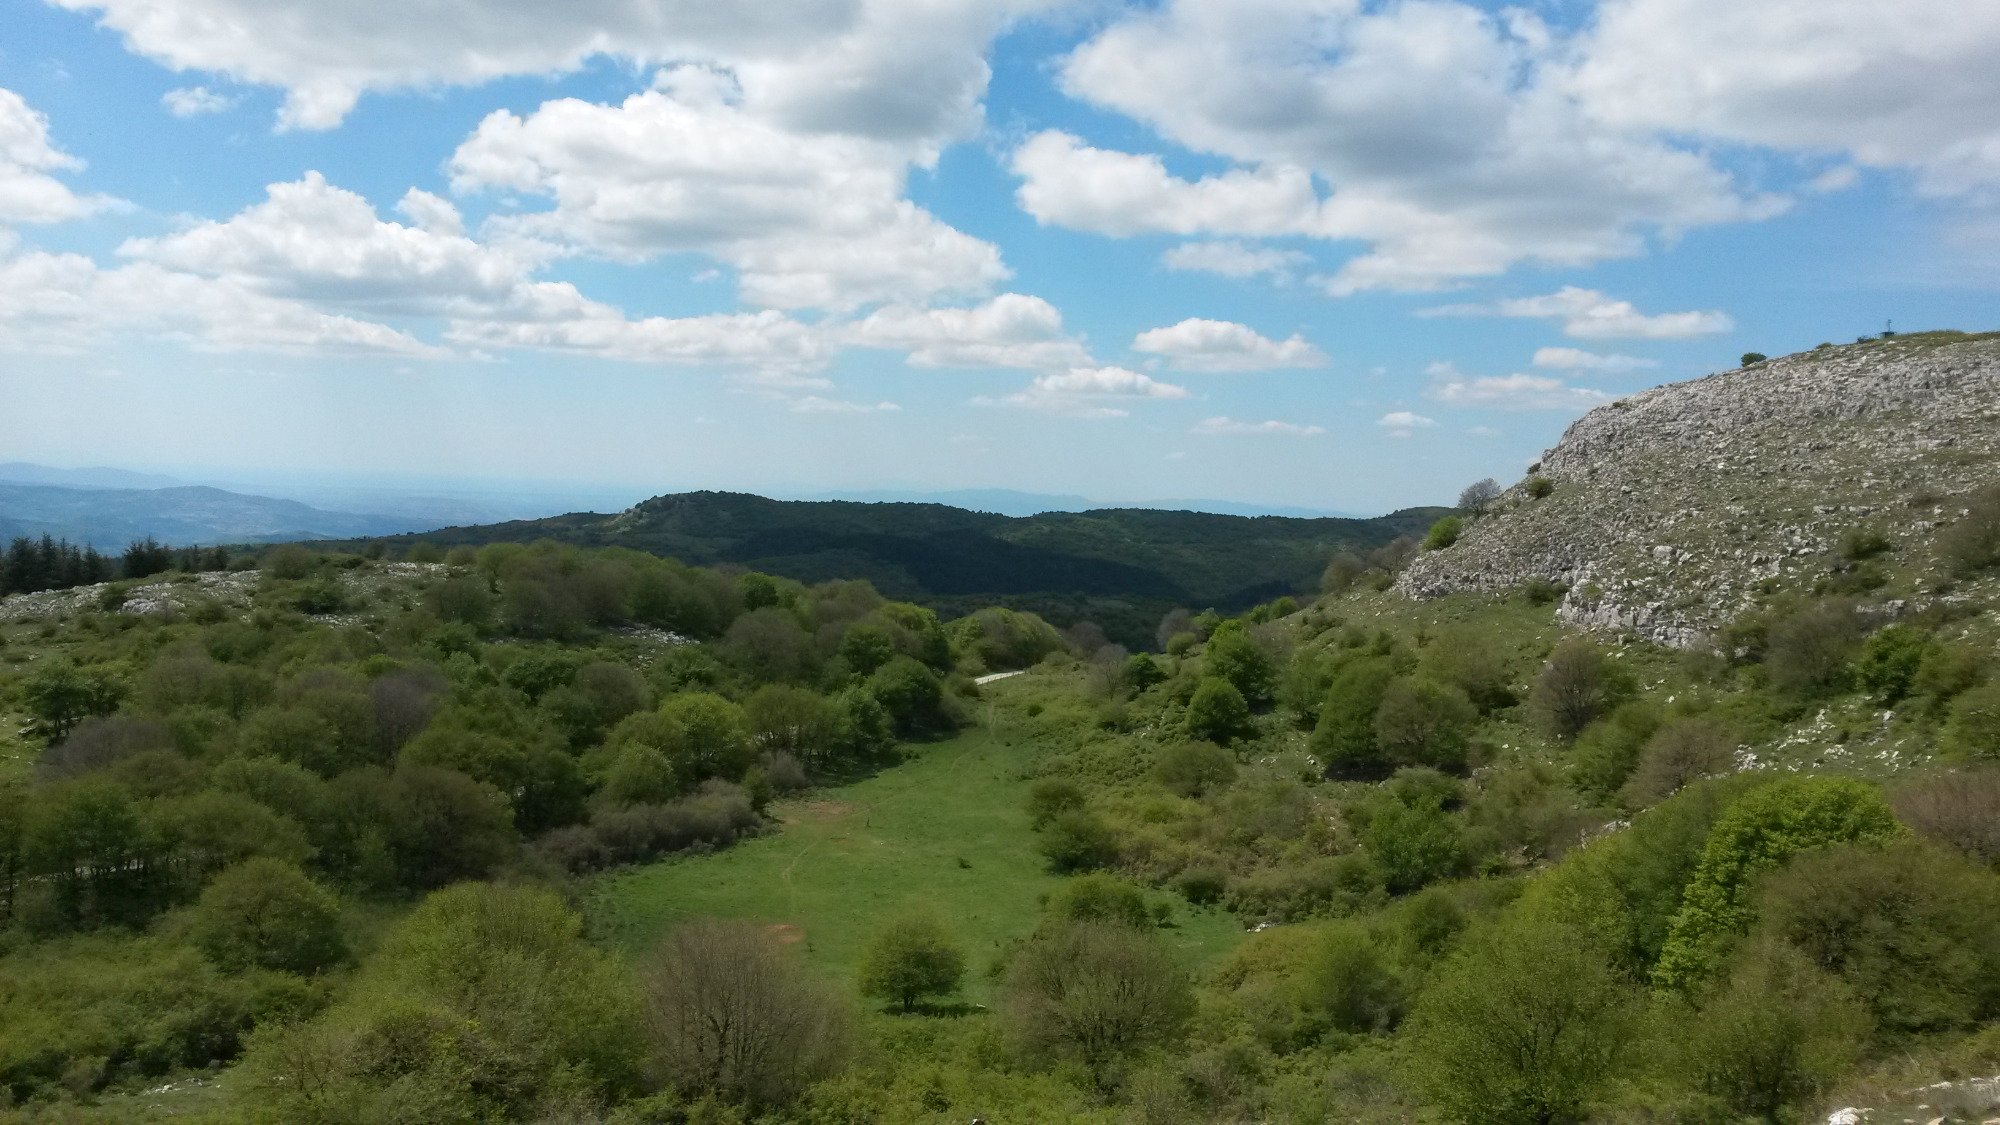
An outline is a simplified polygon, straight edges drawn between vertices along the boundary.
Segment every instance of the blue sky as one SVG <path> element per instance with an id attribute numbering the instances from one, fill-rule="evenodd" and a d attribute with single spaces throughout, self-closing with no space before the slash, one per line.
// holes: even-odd
<path id="1" fill-rule="evenodd" d="M 1914 0 L 1889 27 L 1861 0 L 1613 0 L 1520 7 L 1352 0 L 777 0 L 743 7 L 681 0 L 349 0 L 0 0 L 0 458 L 251 478 L 263 474 L 531 480 L 654 491 L 1005 487 L 1122 500 L 1195 496 L 1358 512 L 1445 501 L 1477 477 L 1512 479 L 1582 411 L 1636 389 L 1883 328 L 1994 328 L 2000 249 L 2000 5 Z"/>

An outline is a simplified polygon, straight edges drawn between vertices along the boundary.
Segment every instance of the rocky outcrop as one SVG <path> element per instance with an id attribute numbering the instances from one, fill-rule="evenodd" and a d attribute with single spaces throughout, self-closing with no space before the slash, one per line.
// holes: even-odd
<path id="1" fill-rule="evenodd" d="M 1849 529 L 1866 526 L 1888 536 L 1898 566 L 1922 568 L 1935 530 L 1957 516 L 1962 495 L 2000 477 L 2000 335 L 1929 334 L 1819 349 L 1637 394 L 1591 411 L 1453 547 L 1419 556 L 1397 581 L 1400 591 L 1422 599 L 1462 590 L 1502 591 L 1539 579 L 1566 586 L 1559 616 L 1578 627 L 1630 631 L 1675 647 L 1695 647 L 1762 596 L 1825 578 Z M 1539 477 L 1553 489 L 1537 499 L 1529 487 Z"/>

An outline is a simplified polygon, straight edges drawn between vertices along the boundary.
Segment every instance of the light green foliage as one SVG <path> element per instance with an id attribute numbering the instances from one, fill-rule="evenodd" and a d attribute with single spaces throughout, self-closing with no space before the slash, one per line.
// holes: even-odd
<path id="1" fill-rule="evenodd" d="M 1061 651 L 1065 646 L 1060 633 L 1037 615 L 989 605 L 955 622 L 948 629 L 952 647 L 975 659 L 988 670 L 1006 670 L 1029 667 L 1051 653 Z"/>
<path id="2" fill-rule="evenodd" d="M 658 708 L 661 742 L 658 748 L 673 762 L 677 776 L 688 784 L 710 777 L 739 778 L 753 759 L 746 718 L 740 706 L 712 693 L 688 692 L 667 697 Z"/>
<path id="3" fill-rule="evenodd" d="M 1449 779 L 1423 768 L 1400 771 L 1395 780 L 1357 810 L 1362 842 L 1393 893 L 1409 892 L 1462 870 L 1466 859 L 1466 846 L 1460 821 L 1445 809 L 1456 797 L 1457 786 Z"/>
<path id="4" fill-rule="evenodd" d="M 1663 988 L 1689 989 L 1712 976 L 1732 936 L 1742 931 L 1752 917 L 1748 895 L 1752 879 L 1806 850 L 1845 843 L 1884 842 L 1903 832 L 1879 791 L 1866 783 L 1840 777 L 1792 777 L 1756 789 L 1731 805 L 1711 830 L 1653 972 L 1654 983 Z"/>
<path id="5" fill-rule="evenodd" d="M 1190 735 L 1221 745 L 1226 745 L 1247 734 L 1251 730 L 1248 705 L 1240 691 L 1228 681 L 1215 677 L 1203 677 L 1187 704 L 1186 721 Z"/>
<path id="6" fill-rule="evenodd" d="M 1088 803 L 1086 795 L 1076 783 L 1064 778 L 1047 778 L 1035 781 L 1029 789 L 1025 806 L 1031 826 L 1038 830 L 1045 827 L 1062 814 L 1085 809 Z"/>
<path id="7" fill-rule="evenodd" d="M 1200 742 L 1172 743 L 1159 751 L 1153 770 L 1154 775 L 1163 787 L 1180 796 L 1197 797 L 1226 787 L 1236 778 L 1237 768 L 1235 760 L 1229 753 L 1210 743 Z"/>
<path id="8" fill-rule="evenodd" d="M 1449 548 L 1457 542 L 1463 531 L 1464 522 L 1461 516 L 1447 516 L 1438 520 L 1429 528 L 1423 541 L 1423 549 L 1427 551 L 1435 551 Z"/>
<path id="9" fill-rule="evenodd" d="M 24 869 L 31 878 L 21 897 L 34 890 L 32 924 L 51 929 L 84 929 L 110 922 L 140 923 L 161 905 L 169 888 L 164 873 L 148 863 L 158 855 L 158 838 L 139 806 L 122 787 L 100 780 L 82 780 L 39 791 L 27 807 L 21 834 Z M 29 902 L 16 903 L 19 913 L 30 914 Z"/>
<path id="10" fill-rule="evenodd" d="M 1123 671 L 1124 682 L 1135 692 L 1142 692 L 1167 679 L 1166 673 L 1152 655 L 1143 652 L 1132 654 L 1126 661 Z"/>
<path id="11" fill-rule="evenodd" d="M 859 979 L 862 995 L 895 1003 L 905 1012 L 910 1012 L 919 1000 L 950 995 L 957 990 L 964 973 L 964 955 L 942 923 L 929 914 L 917 914 L 895 919 L 884 926 L 868 944 L 861 961 Z"/>
<path id="12" fill-rule="evenodd" d="M 258 1035 L 248 1067 L 258 1097 L 289 1121 L 421 1118 L 435 1123 L 538 1116 L 538 1107 L 579 1099 L 598 1102 L 636 1090 L 644 1046 L 631 978 L 617 963 L 582 940 L 580 920 L 549 891 L 468 884 L 435 893 L 394 930 L 343 1001 L 313 1022 Z"/>
<path id="13" fill-rule="evenodd" d="M 1636 766 L 1623 790 L 1627 807 L 1640 808 L 1650 806 L 1698 780 L 1730 772 L 1735 766 L 1735 754 L 1738 742 L 1734 732 L 1721 721 L 1708 715 L 1671 719 L 1652 734 L 1641 749 Z"/>
<path id="14" fill-rule="evenodd" d="M 887 630 L 877 625 L 860 623 L 845 631 L 838 648 L 838 654 L 854 673 L 864 676 L 870 675 L 896 655 L 896 647 Z"/>
<path id="15" fill-rule="evenodd" d="M 339 929 L 338 898 L 285 861 L 257 857 L 224 871 L 203 892 L 189 919 L 190 940 L 220 967 L 233 971 L 252 967 L 311 974 L 334 965 L 345 957 L 346 945 Z"/>
<path id="16" fill-rule="evenodd" d="M 1642 699 L 1620 705 L 1607 715 L 1591 723 L 1580 732 L 1568 757 L 1573 780 L 1583 791 L 1599 797 L 1607 797 L 1620 790 L 1638 763 L 1643 747 L 1659 726 L 1661 719 L 1656 707 Z"/>
<path id="17" fill-rule="evenodd" d="M 1326 929 L 1313 947 L 1301 981 L 1301 1001 L 1336 1030 L 1349 1033 L 1376 1033 L 1388 1031 L 1399 1021 L 1407 1004 L 1404 986 L 1389 957 L 1365 926 L 1356 922 L 1340 922 Z"/>
<path id="18" fill-rule="evenodd" d="M 1208 641 L 1202 657 L 1204 676 L 1222 678 L 1234 687 L 1249 705 L 1264 705 L 1272 700 L 1276 684 L 1276 668 L 1271 658 L 1251 636 L 1243 622 L 1231 619 L 1218 625 Z"/>
<path id="19" fill-rule="evenodd" d="M 599 795 L 601 799 L 616 804 L 638 804 L 661 803 L 671 799 L 683 791 L 670 760 L 658 749 L 642 743 L 632 743 L 617 751 L 601 781 Z"/>
<path id="20" fill-rule="evenodd" d="M 2000 485 L 1989 485 L 1967 498 L 1967 514 L 1948 527 L 1940 537 L 1940 548 L 1946 560 L 1962 573 L 1972 574 L 2000 565 Z"/>
<path id="21" fill-rule="evenodd" d="M 1772 683 L 1778 690 L 1802 697 L 1814 697 L 1841 691 L 1846 685 L 1866 627 L 1852 603 L 1838 599 L 1819 600 L 1778 617 L 1769 626 L 1763 660 Z"/>
<path id="22" fill-rule="evenodd" d="M 1375 717 L 1381 701 L 1397 674 L 1394 662 L 1385 656 L 1366 656 L 1347 660 L 1328 688 L 1311 741 L 1312 749 L 1332 776 L 1365 777 L 1386 772 L 1386 762 L 1375 737 Z"/>
<path id="23" fill-rule="evenodd" d="M 1408 1028 L 1409 1076 L 1448 1120 L 1475 1125 L 1536 1125 L 1581 1119 L 1592 1105 L 1610 1092 L 1632 1050 L 1637 1004 L 1630 987 L 1614 973 L 1586 931 L 1525 914 L 1474 935 L 1431 976 L 1416 1001 Z"/>
<path id="24" fill-rule="evenodd" d="M 897 731 L 905 736 L 932 729 L 942 723 L 943 687 L 935 672 L 916 659 L 906 656 L 897 656 L 877 670 L 867 681 L 868 690 L 888 713 Z"/>
<path id="25" fill-rule="evenodd" d="M 1116 838 L 1100 818 L 1085 809 L 1058 814 L 1041 830 L 1036 849 L 1047 858 L 1051 870 L 1058 873 L 1069 873 L 1087 871 L 1107 866 L 1116 860 L 1117 852 Z"/>
<path id="26" fill-rule="evenodd" d="M 1855 662 L 1855 678 L 1858 685 L 1883 704 L 1893 706 L 1912 692 L 1919 671 L 1934 645 L 1925 634 L 1907 625 L 1895 624 L 1884 628 L 1869 636 Z"/>
<path id="27" fill-rule="evenodd" d="M 1959 694 L 1952 703 L 1941 741 L 1946 750 L 1966 760 L 2000 760 L 2000 684 L 1990 684 Z"/>

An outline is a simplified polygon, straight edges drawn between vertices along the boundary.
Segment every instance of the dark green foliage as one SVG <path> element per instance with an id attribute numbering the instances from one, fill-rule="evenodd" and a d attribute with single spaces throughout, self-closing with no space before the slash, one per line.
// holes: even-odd
<path id="1" fill-rule="evenodd" d="M 106 924 L 140 924 L 165 903 L 173 888 L 157 835 L 142 810 L 123 787 L 90 778 L 39 790 L 24 810 L 20 844 L 25 881 L 15 909 L 43 929 L 85 929 Z"/>
<path id="2" fill-rule="evenodd" d="M 1447 549 L 1456 543 L 1463 532 L 1464 522 L 1460 516 L 1446 516 L 1436 521 L 1427 531 L 1422 544 L 1423 550 L 1432 551 Z"/>
<path id="3" fill-rule="evenodd" d="M 1425 766 L 1445 770 L 1460 770 L 1465 765 L 1468 735 L 1479 713 L 1464 691 L 1423 678 L 1398 678 L 1383 691 L 1373 721 L 1375 746 L 1386 760 L 1398 766 Z"/>
<path id="4" fill-rule="evenodd" d="M 1685 1013 L 1674 1030 L 1684 1082 L 1731 1115 L 1773 1122 L 1792 1118 L 1845 1072 L 1862 1053 L 1869 1030 L 1868 1013 L 1843 985 L 1789 947 L 1770 942 L 1758 944 L 1696 1008 Z"/>
<path id="5" fill-rule="evenodd" d="M 2000 761 L 2000 684 L 1991 684 L 1963 692 L 1953 700 L 1940 742 L 1947 751 L 1963 759 L 1973 761 Z"/>
<path id="6" fill-rule="evenodd" d="M 1404 986 L 1389 957 L 1364 926 L 1350 922 L 1330 926 L 1313 947 L 1302 978 L 1301 999 L 1308 1009 L 1322 1016 L 1333 1029 L 1349 1033 L 1377 1033 L 1391 1030 L 1400 1019 L 1407 1004 Z"/>
<path id="7" fill-rule="evenodd" d="M 1652 975 L 1657 986 L 1686 989 L 1713 975 L 1732 936 L 1742 931 L 1754 915 L 1748 894 L 1752 880 L 1806 850 L 1847 843 L 1888 841 L 1903 831 L 1879 791 L 1863 782 L 1837 777 L 1789 777 L 1752 791 L 1732 804 L 1711 829 Z"/>
<path id="8" fill-rule="evenodd" d="M 1084 809 L 1059 813 L 1043 828 L 1037 846 L 1047 859 L 1052 870 L 1059 873 L 1083 872 L 1109 866 L 1116 858 L 1116 840 L 1109 828 L 1096 816 Z"/>
<path id="9" fill-rule="evenodd" d="M 981 609 L 954 623 L 950 631 L 952 646 L 975 656 L 987 669 L 1002 670 L 1026 668 L 1065 647 L 1061 633 L 1039 616 L 1002 607 L 990 607 Z"/>
<path id="10" fill-rule="evenodd" d="M 1763 660 L 1773 685 L 1779 690 L 1807 698 L 1834 692 L 1844 687 L 1850 666 L 1867 628 L 1851 602 L 1824 599 L 1779 617 L 1769 627 Z"/>
<path id="11" fill-rule="evenodd" d="M 1892 1033 L 1921 1033 L 1971 1028 L 2000 1014 L 2000 877 L 1967 860 L 1913 842 L 1884 848 L 1838 847 L 1803 854 L 1761 882 L 1756 909 L 1762 931 L 1798 950 L 1817 967 L 1838 977 L 1868 1007 L 1876 1024 Z"/>
<path id="12" fill-rule="evenodd" d="M 275 859 L 255 857 L 223 872 L 204 890 L 189 919 L 190 938 L 215 964 L 229 971 L 259 968 L 306 974 L 326 969 L 345 958 L 346 947 L 339 928 L 337 896 L 312 882 L 294 866 Z"/>
<path id="13" fill-rule="evenodd" d="M 1545 498 L 1552 494 L 1555 489 L 1555 483 L 1547 477 L 1539 476 L 1530 476 L 1525 482 L 1524 486 L 1525 490 L 1530 497 L 1537 500 Z"/>
<path id="14" fill-rule="evenodd" d="M 1466 846 L 1460 822 L 1445 807 L 1457 799 L 1457 785 L 1448 778 L 1426 769 L 1402 770 L 1391 783 L 1357 810 L 1361 841 L 1390 891 L 1403 894 L 1461 871 L 1466 861 Z"/>
<path id="15" fill-rule="evenodd" d="M 1153 937 L 1130 927 L 1083 923 L 1060 927 L 1029 940 L 1012 956 L 1005 979 L 1003 1016 L 1011 1038 L 1028 1057 L 1078 1063 L 1102 1086 L 1110 1084 L 1119 1065 L 1138 1053 L 1176 1038 L 1195 1007 L 1187 976 Z"/>
<path id="16" fill-rule="evenodd" d="M 1983 764 L 1971 769 L 1936 775 L 1904 785 L 1893 794 L 1892 803 L 1900 819 L 1922 837 L 1957 851 L 1989 867 L 2000 868 L 2000 765 Z"/>
<path id="17" fill-rule="evenodd" d="M 868 690 L 887 712 L 898 732 L 906 735 L 937 729 L 943 722 L 943 685 L 934 671 L 909 656 L 898 656 L 877 670 L 868 680 Z"/>
<path id="18" fill-rule="evenodd" d="M 964 956 L 943 925 L 930 915 L 913 915 L 891 921 L 875 934 L 863 955 L 860 968 L 860 987 L 863 995 L 898 1004 L 903 1012 L 910 1012 L 919 1000 L 949 995 L 957 990 L 964 971 Z"/>
<path id="19" fill-rule="evenodd" d="M 1088 804 L 1085 794 L 1074 782 L 1061 778 L 1046 778 L 1036 781 L 1030 788 L 1026 805 L 1028 816 L 1033 827 L 1039 830 L 1045 827 L 1062 814 L 1083 810 Z"/>
<path id="20" fill-rule="evenodd" d="M 1672 719 L 1647 738 L 1623 792 L 1626 805 L 1636 808 L 1650 806 L 1697 781 L 1729 772 L 1735 768 L 1738 741 L 1726 724 L 1709 716 Z"/>
<path id="21" fill-rule="evenodd" d="M 1189 735 L 1221 745 L 1226 745 L 1247 734 L 1252 730 L 1248 705 L 1236 687 L 1228 681 L 1213 676 L 1202 679 L 1189 700 L 1185 714 Z"/>
<path id="22" fill-rule="evenodd" d="M 1212 743 L 1173 743 L 1160 751 L 1155 761 L 1153 772 L 1156 779 L 1168 790 L 1182 796 L 1195 797 L 1226 787 L 1234 780 L 1237 770 L 1235 758 Z"/>
<path id="23" fill-rule="evenodd" d="M 1762 353 L 1756 352 L 1745 352 L 1740 359 L 1740 366 L 1747 367 L 1767 361 L 1768 357 Z"/>
<path id="24" fill-rule="evenodd" d="M 1594 1102 L 1609 1092 L 1632 1048 L 1637 1005 L 1630 988 L 1613 973 L 1587 932 L 1527 915 L 1475 935 L 1431 977 L 1415 1002 L 1408 1031 L 1411 1077 L 1448 1120 L 1475 1125 L 1536 1125 L 1581 1119 Z"/>
<path id="25" fill-rule="evenodd" d="M 1148 653 L 1136 653 L 1127 658 L 1123 671 L 1124 682 L 1135 692 L 1142 692 L 1164 681 L 1168 676 L 1155 658 Z"/>
<path id="26" fill-rule="evenodd" d="M 107 581 L 114 577 L 113 562 L 99 554 L 94 547 L 80 547 L 64 539 L 59 540 L 45 534 L 38 539 L 18 536 L 11 541 L 4 555 L 0 557 L 0 596 L 54 589 L 64 589 Z"/>
<path id="27" fill-rule="evenodd" d="M 1635 688 L 1630 673 L 1611 658 L 1593 642 L 1581 636 L 1571 636 L 1557 645 L 1532 687 L 1529 703 L 1546 732 L 1559 739 L 1574 740 L 1586 726 L 1631 696 Z"/>
<path id="28" fill-rule="evenodd" d="M 1990 485 L 1967 498 L 1967 513 L 1940 533 L 1939 546 L 1946 561 L 1962 573 L 1970 574 L 2000 566 L 2000 485 Z"/>
<path id="29" fill-rule="evenodd" d="M 1578 736 L 1568 757 L 1573 781 L 1585 792 L 1601 798 L 1619 792 L 1638 764 L 1642 750 L 1662 721 L 1655 707 L 1643 701 L 1633 701 L 1621 705 L 1607 715 L 1592 722 Z"/>
<path id="30" fill-rule="evenodd" d="M 52 660 L 28 677 L 21 685 L 21 695 L 37 735 L 52 743 L 62 740 L 84 719 L 113 711 L 125 694 L 125 686 L 111 669 L 97 666 L 80 667 L 70 661 Z"/>
<path id="31" fill-rule="evenodd" d="M 1045 924 L 1064 925 L 1081 922 L 1099 923 L 1145 929 L 1152 925 L 1152 915 L 1139 888 L 1127 881 L 1105 873 L 1091 873 L 1070 878 L 1050 895 L 1044 907 Z"/>

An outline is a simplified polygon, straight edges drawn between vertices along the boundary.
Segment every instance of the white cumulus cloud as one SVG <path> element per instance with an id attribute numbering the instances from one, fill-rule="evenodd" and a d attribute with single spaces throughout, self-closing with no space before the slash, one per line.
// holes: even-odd
<path id="1" fill-rule="evenodd" d="M 1534 297 L 1506 299 L 1489 304 L 1453 304 L 1422 310 L 1421 316 L 1491 316 L 1561 320 L 1563 333 L 1576 338 L 1603 339 L 1615 338 L 1682 339 L 1727 332 L 1735 326 L 1731 318 L 1720 311 L 1693 311 L 1650 314 L 1641 313 L 1632 302 L 1611 297 L 1599 291 L 1567 285 L 1555 293 Z"/>
<path id="2" fill-rule="evenodd" d="M 235 104 L 235 99 L 210 90 L 204 86 L 172 88 L 161 97 L 162 104 L 175 117 L 186 118 L 221 112 L 230 108 Z"/>
<path id="3" fill-rule="evenodd" d="M 1542 347 L 1535 352 L 1531 361 L 1534 366 L 1559 370 L 1576 370 L 1610 372 L 1620 372 L 1654 368 L 1658 366 L 1658 361 L 1619 354 L 1603 354 L 1570 347 Z"/>
<path id="4" fill-rule="evenodd" d="M 1573 386 L 1558 378 L 1521 373 L 1498 376 L 1471 376 L 1461 373 L 1452 364 L 1434 364 L 1430 370 L 1434 383 L 1426 393 L 1432 399 L 1453 406 L 1524 410 L 1582 410 L 1610 401 L 1610 396 L 1594 389 Z"/>
<path id="5" fill-rule="evenodd" d="M 1244 279 L 1267 274 L 1281 282 L 1289 281 L 1294 271 L 1310 262 L 1310 256 L 1300 251 L 1255 246 L 1234 240 L 1212 240 L 1179 244 L 1162 253 L 1161 261 L 1170 270 L 1192 272 L 1207 272 L 1234 279 Z"/>
<path id="6" fill-rule="evenodd" d="M 1276 420 L 1256 422 L 1236 420 L 1227 416 L 1218 416 L 1204 419 L 1194 426 L 1190 432 L 1202 435 L 1303 437 L 1323 435 L 1327 430 L 1317 425 L 1305 425 Z"/>
<path id="7" fill-rule="evenodd" d="M 1269 339 L 1243 324 L 1191 317 L 1173 325 L 1141 332 L 1133 341 L 1134 350 L 1163 357 L 1174 367 L 1192 371 L 1218 372 L 1321 367 L 1328 361 L 1323 353 L 1296 333 L 1282 342 Z"/>
<path id="8" fill-rule="evenodd" d="M 1056 369 L 1087 366 L 1091 359 L 1082 344 L 1064 331 L 1061 313 L 1040 297 L 1007 293 L 975 307 L 926 309 L 898 306 L 879 308 L 845 330 L 842 339 L 859 346 L 905 350 L 911 364 L 918 367 Z"/>
<path id="9" fill-rule="evenodd" d="M 1129 411 L 1111 403 L 1122 400 L 1179 399 L 1190 397 L 1186 388 L 1154 379 L 1141 373 L 1114 366 L 1074 368 L 1037 376 L 1025 389 L 997 399 L 981 397 L 973 399 L 974 405 L 991 406 L 998 405 L 1015 406 L 1083 417 L 1124 417 Z"/>
<path id="10" fill-rule="evenodd" d="M 53 173 L 80 171 L 84 162 L 56 147 L 49 136 L 48 120 L 15 92 L 0 87 L 0 223 L 52 223 L 81 217 L 115 206 L 115 201 L 100 195 L 80 195 L 54 177 Z"/>

